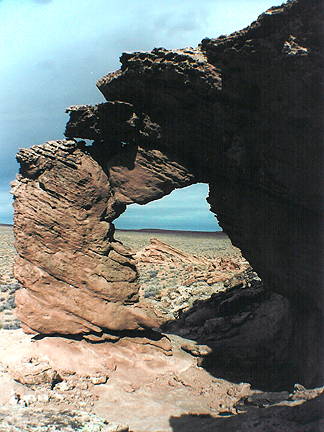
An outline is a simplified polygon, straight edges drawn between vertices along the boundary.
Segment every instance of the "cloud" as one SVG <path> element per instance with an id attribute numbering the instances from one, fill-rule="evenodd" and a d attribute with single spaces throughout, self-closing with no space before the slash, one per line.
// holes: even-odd
<path id="1" fill-rule="evenodd" d="M 177 10 L 171 8 L 166 12 L 157 14 L 154 20 L 153 19 L 155 31 L 161 33 L 165 33 L 169 37 L 175 38 L 177 35 L 181 37 L 180 34 L 183 33 L 191 34 L 195 33 L 199 33 L 203 34 L 203 27 L 206 20 L 207 15 L 207 11 L 202 7 L 193 14 L 191 8 L 184 7 Z M 198 39 L 196 44 L 200 42 Z"/>
<path id="2" fill-rule="evenodd" d="M 41 4 L 43 5 L 51 3 L 53 0 L 32 0 L 34 3 Z"/>

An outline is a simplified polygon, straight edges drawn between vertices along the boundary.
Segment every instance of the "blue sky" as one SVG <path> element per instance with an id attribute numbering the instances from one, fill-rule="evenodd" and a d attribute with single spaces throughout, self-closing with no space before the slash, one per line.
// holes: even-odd
<path id="1" fill-rule="evenodd" d="M 209 205 L 206 200 L 208 193 L 208 185 L 199 183 L 182 189 L 176 189 L 169 195 L 161 199 L 142 206 L 135 204 L 129 206 L 125 212 L 114 223 L 117 228 L 125 229 L 130 228 L 135 229 L 148 228 L 152 228 L 194 231 L 214 231 L 221 230 L 218 225 L 215 215 L 209 211 Z"/>
<path id="2" fill-rule="evenodd" d="M 104 75 L 119 68 L 119 57 L 123 51 L 149 51 L 155 47 L 178 48 L 189 46 L 197 46 L 204 37 L 216 37 L 222 34 L 229 34 L 250 24 L 261 13 L 270 7 L 282 3 L 273 0 L 162 0 L 36 0 L 0 0 L 0 50 L 1 54 L 0 75 L 0 149 L 1 153 L 0 176 L 0 223 L 12 223 L 12 201 L 9 184 L 19 169 L 14 157 L 19 148 L 39 144 L 49 140 L 62 138 L 68 117 L 64 109 L 73 104 L 94 104 L 104 101 L 96 86 L 96 81 Z M 199 185 L 187 191 L 183 189 L 183 197 L 177 190 L 174 198 L 168 197 L 159 203 L 152 203 L 150 207 L 130 206 L 118 225 L 122 228 L 132 228 L 131 223 L 150 218 L 155 213 L 159 214 L 161 220 L 156 220 L 157 225 L 163 222 L 169 229 L 187 229 L 214 230 L 207 206 L 206 217 L 201 212 L 199 202 L 205 200 L 208 192 L 206 187 Z M 149 216 L 143 216 L 142 211 L 151 212 Z M 197 219 L 201 221 L 200 228 L 196 224 Z"/>

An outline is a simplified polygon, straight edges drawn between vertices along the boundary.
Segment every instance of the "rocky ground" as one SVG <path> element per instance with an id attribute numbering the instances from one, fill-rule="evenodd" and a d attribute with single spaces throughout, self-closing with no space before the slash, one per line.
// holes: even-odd
<path id="1" fill-rule="evenodd" d="M 161 232 L 155 233 L 146 232 L 132 233 L 117 232 L 116 237 L 121 239 L 135 251 L 140 275 L 140 295 L 153 303 L 156 309 L 171 319 L 178 319 L 181 314 L 190 310 L 195 302 L 206 300 L 216 293 L 226 291 L 229 285 L 228 280 L 248 269 L 250 264 L 241 256 L 240 250 L 234 247 L 228 238 L 222 232 L 214 233 L 165 233 Z"/>
<path id="2" fill-rule="evenodd" d="M 150 245 L 150 239 L 157 237 L 159 240 L 164 242 L 185 253 L 192 254 L 201 257 L 211 258 L 226 257 L 241 257 L 241 252 L 238 248 L 234 247 L 228 237 L 222 232 L 189 232 L 173 231 L 154 230 L 132 231 L 116 230 L 115 237 L 136 252 L 141 250 Z"/>
<path id="3" fill-rule="evenodd" d="M 137 233 L 117 231 L 116 237 L 134 250 L 139 263 L 141 290 L 140 294 L 154 305 L 160 313 L 169 315 L 171 324 L 186 320 L 185 336 L 178 331 L 141 335 L 111 336 L 111 343 L 89 343 L 89 341 L 56 337 L 42 338 L 24 334 L 15 313 L 14 295 L 19 286 L 13 277 L 12 269 L 14 254 L 12 227 L 1 227 L 0 246 L 1 291 L 0 316 L 0 431 L 82 431 L 107 432 L 132 430 L 136 432 L 170 431 L 276 431 L 317 432 L 323 429 L 323 388 L 308 390 L 297 383 L 293 388 L 272 392 L 258 390 L 249 383 L 223 379 L 203 367 L 203 359 L 210 354 L 210 347 L 188 337 L 199 333 L 201 326 L 193 316 L 197 316 L 197 302 L 213 297 L 213 305 L 223 312 L 224 317 L 209 319 L 209 326 L 205 326 L 205 338 L 212 325 L 217 325 L 220 333 L 224 330 L 237 334 L 239 326 L 257 316 L 258 305 L 233 315 L 228 313 L 235 303 L 226 293 L 238 286 L 245 295 L 256 287 L 263 296 L 261 282 L 247 264 L 225 235 L 176 235 L 168 233 Z M 150 241 L 153 236 L 159 239 Z"/>

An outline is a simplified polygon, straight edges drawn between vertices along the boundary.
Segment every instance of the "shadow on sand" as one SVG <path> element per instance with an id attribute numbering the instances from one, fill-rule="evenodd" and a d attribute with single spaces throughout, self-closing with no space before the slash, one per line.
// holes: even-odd
<path id="1" fill-rule="evenodd" d="M 232 287 L 226 291 L 213 294 L 208 300 L 196 301 L 192 308 L 179 316 L 177 320 L 166 323 L 162 328 L 163 332 L 177 334 L 190 340 L 194 340 L 200 345 L 206 345 L 212 350 L 202 358 L 200 365 L 212 375 L 235 383 L 248 382 L 255 388 L 265 391 L 292 391 L 295 383 L 299 382 L 292 360 L 290 349 L 293 332 L 290 307 L 289 301 L 281 296 L 268 291 L 265 285 L 252 272 L 246 276 L 247 280 Z"/>
<path id="2" fill-rule="evenodd" d="M 291 431 L 296 432 L 319 432 L 324 430 L 324 393 L 316 398 L 296 406 L 276 406 L 260 409 L 254 408 L 245 413 L 223 418 L 214 418 L 209 415 L 183 415 L 180 417 L 170 417 L 170 424 L 173 432 L 244 432 L 287 432 Z"/>

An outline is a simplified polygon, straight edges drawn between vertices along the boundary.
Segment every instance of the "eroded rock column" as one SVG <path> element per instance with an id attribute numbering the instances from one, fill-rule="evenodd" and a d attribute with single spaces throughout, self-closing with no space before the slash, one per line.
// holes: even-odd
<path id="1" fill-rule="evenodd" d="M 136 329 L 157 324 L 153 315 L 149 316 L 137 302 L 138 282 L 138 275 L 135 261 L 130 253 L 118 242 L 113 239 L 114 226 L 111 222 L 117 215 L 111 206 L 114 202 L 108 178 L 98 163 L 77 148 L 76 141 L 54 141 L 19 152 L 17 158 L 21 165 L 21 174 L 13 184 L 16 246 L 18 254 L 15 264 L 15 277 L 25 286 L 16 296 L 19 317 L 23 323 L 24 330 L 45 334 L 54 333 L 73 334 L 93 331 L 100 332 L 104 329 L 118 330 L 123 329 Z M 110 199 L 110 208 L 106 207 Z"/>
<path id="2" fill-rule="evenodd" d="M 16 240 L 15 245 L 18 253 L 14 269 L 15 276 L 24 287 L 16 296 L 19 317 L 25 331 L 43 334 L 85 334 L 91 332 L 99 333 L 113 331 L 143 329 L 149 327 L 158 327 L 161 322 L 150 306 L 138 298 L 138 273 L 133 255 L 119 242 L 114 239 L 114 226 L 112 221 L 124 211 L 127 205 L 136 202 L 142 204 L 161 197 L 174 189 L 194 182 L 194 177 L 183 167 L 165 156 L 157 150 L 146 150 L 134 147 L 124 152 L 121 162 L 118 157 L 110 159 L 103 169 L 91 156 L 80 149 L 75 140 L 50 141 L 42 145 L 20 150 L 16 158 L 21 166 L 20 174 L 12 184 L 15 213 L 14 227 Z"/>

